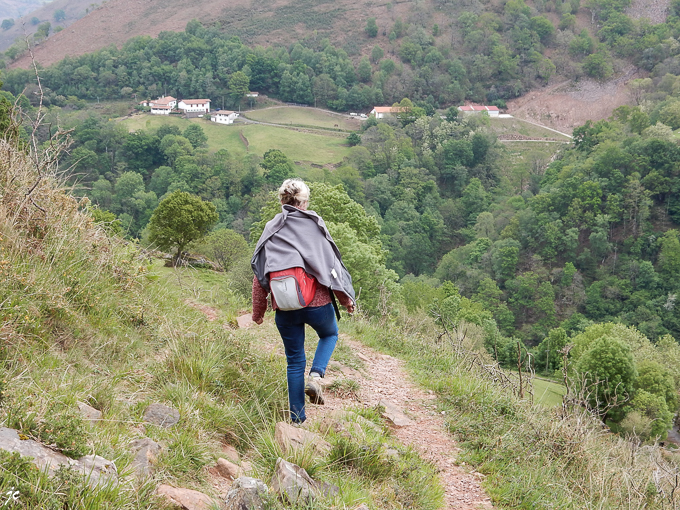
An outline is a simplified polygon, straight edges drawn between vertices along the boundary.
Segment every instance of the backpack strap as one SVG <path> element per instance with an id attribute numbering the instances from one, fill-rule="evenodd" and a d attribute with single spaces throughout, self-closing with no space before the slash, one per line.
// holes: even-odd
<path id="1" fill-rule="evenodd" d="M 336 298 L 334 293 L 332 289 L 329 288 L 330 296 L 331 294 L 331 299 L 336 316 L 339 322 L 341 317 L 338 305 L 336 301 Z"/>

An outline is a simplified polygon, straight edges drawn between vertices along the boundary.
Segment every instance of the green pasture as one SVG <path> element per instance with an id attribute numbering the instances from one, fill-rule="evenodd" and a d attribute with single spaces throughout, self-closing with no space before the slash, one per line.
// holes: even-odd
<path id="1" fill-rule="evenodd" d="M 279 149 L 296 162 L 324 165 L 338 163 L 349 154 L 350 147 L 346 145 L 345 137 L 334 134 L 311 133 L 293 129 L 251 124 L 241 124 L 223 125 L 201 119 L 184 119 L 176 116 L 144 115 L 137 115 L 122 121 L 131 132 L 140 129 L 154 130 L 165 124 L 176 125 L 182 131 L 191 123 L 198 123 L 203 129 L 208 139 L 208 150 L 213 151 L 226 149 L 235 154 L 246 155 L 246 148 L 240 137 L 241 132 L 248 142 L 248 152 L 262 156 L 269 149 Z"/>
<path id="2" fill-rule="evenodd" d="M 533 380 L 534 398 L 535 402 L 551 407 L 559 405 L 562 403 L 562 397 L 565 393 L 566 389 L 563 385 L 543 379 L 535 378 Z"/>
<path id="3" fill-rule="evenodd" d="M 571 139 L 554 131 L 532 124 L 517 118 L 490 118 L 490 127 L 497 135 L 512 134 L 516 134 L 530 137 L 534 139 L 553 139 L 563 141 L 570 141 Z"/>
<path id="4" fill-rule="evenodd" d="M 243 115 L 249 119 L 276 124 L 291 125 L 296 125 L 355 131 L 360 129 L 361 125 L 361 121 L 355 118 L 351 118 L 344 114 L 339 114 L 312 108 L 280 106 L 245 112 Z"/>

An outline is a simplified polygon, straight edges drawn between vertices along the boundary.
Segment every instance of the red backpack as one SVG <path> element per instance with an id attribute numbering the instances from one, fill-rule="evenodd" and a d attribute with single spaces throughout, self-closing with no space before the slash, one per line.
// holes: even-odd
<path id="1" fill-rule="evenodd" d="M 271 272 L 269 275 L 271 292 L 279 309 L 286 311 L 297 310 L 308 306 L 316 294 L 317 280 L 312 276 L 307 274 L 303 268 L 297 267 L 289 269 Z"/>

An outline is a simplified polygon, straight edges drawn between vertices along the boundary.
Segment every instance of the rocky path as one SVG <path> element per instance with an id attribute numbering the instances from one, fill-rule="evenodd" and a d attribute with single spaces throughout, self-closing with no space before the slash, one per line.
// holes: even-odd
<path id="1" fill-rule="evenodd" d="M 459 449 L 446 430 L 443 416 L 436 406 L 436 395 L 421 389 L 413 383 L 404 368 L 404 362 L 391 356 L 379 353 L 342 333 L 341 340 L 351 347 L 352 351 L 364 364 L 361 370 L 354 369 L 332 360 L 324 380 L 326 387 L 335 380 L 345 378 L 358 382 L 360 389 L 355 399 L 336 396 L 329 391 L 325 392 L 325 406 L 307 405 L 308 420 L 319 420 L 332 411 L 359 405 L 371 407 L 382 403 L 391 421 L 399 424 L 393 426 L 394 435 L 405 445 L 411 446 L 423 457 L 437 466 L 444 489 L 447 510 L 473 510 L 493 508 L 489 498 L 484 492 L 480 483 L 484 475 L 471 470 L 457 462 Z M 249 316 L 239 317 L 239 325 L 246 328 L 252 325 Z"/>

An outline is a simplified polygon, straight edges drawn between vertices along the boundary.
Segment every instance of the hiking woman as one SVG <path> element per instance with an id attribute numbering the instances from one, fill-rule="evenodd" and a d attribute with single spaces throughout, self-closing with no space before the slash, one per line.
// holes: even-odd
<path id="1" fill-rule="evenodd" d="M 303 268 L 302 279 L 306 283 L 311 275 L 316 281 L 316 290 L 308 303 L 301 303 L 302 308 L 283 310 L 284 306 L 278 306 L 273 294 L 277 294 L 283 303 L 280 287 L 275 285 L 271 296 L 272 307 L 276 312 L 275 321 L 284 345 L 287 361 L 287 379 L 291 422 L 299 424 L 305 421 L 305 393 L 309 396 L 312 403 L 324 405 L 324 400 L 319 379 L 323 377 L 339 336 L 336 318 L 339 314 L 331 290 L 350 314 L 354 311 L 355 297 L 350 274 L 342 263 L 340 254 L 322 218 L 313 211 L 308 211 L 309 189 L 305 183 L 298 179 L 287 179 L 277 193 L 283 210 L 267 223 L 255 249 L 251 264 L 255 274 L 252 291 L 253 310 L 252 321 L 261 325 L 267 306 L 267 296 L 272 289 L 271 282 L 272 273 L 279 274 L 293 268 Z M 304 346 L 306 323 L 320 336 L 308 378 L 305 383 L 306 358 Z"/>

